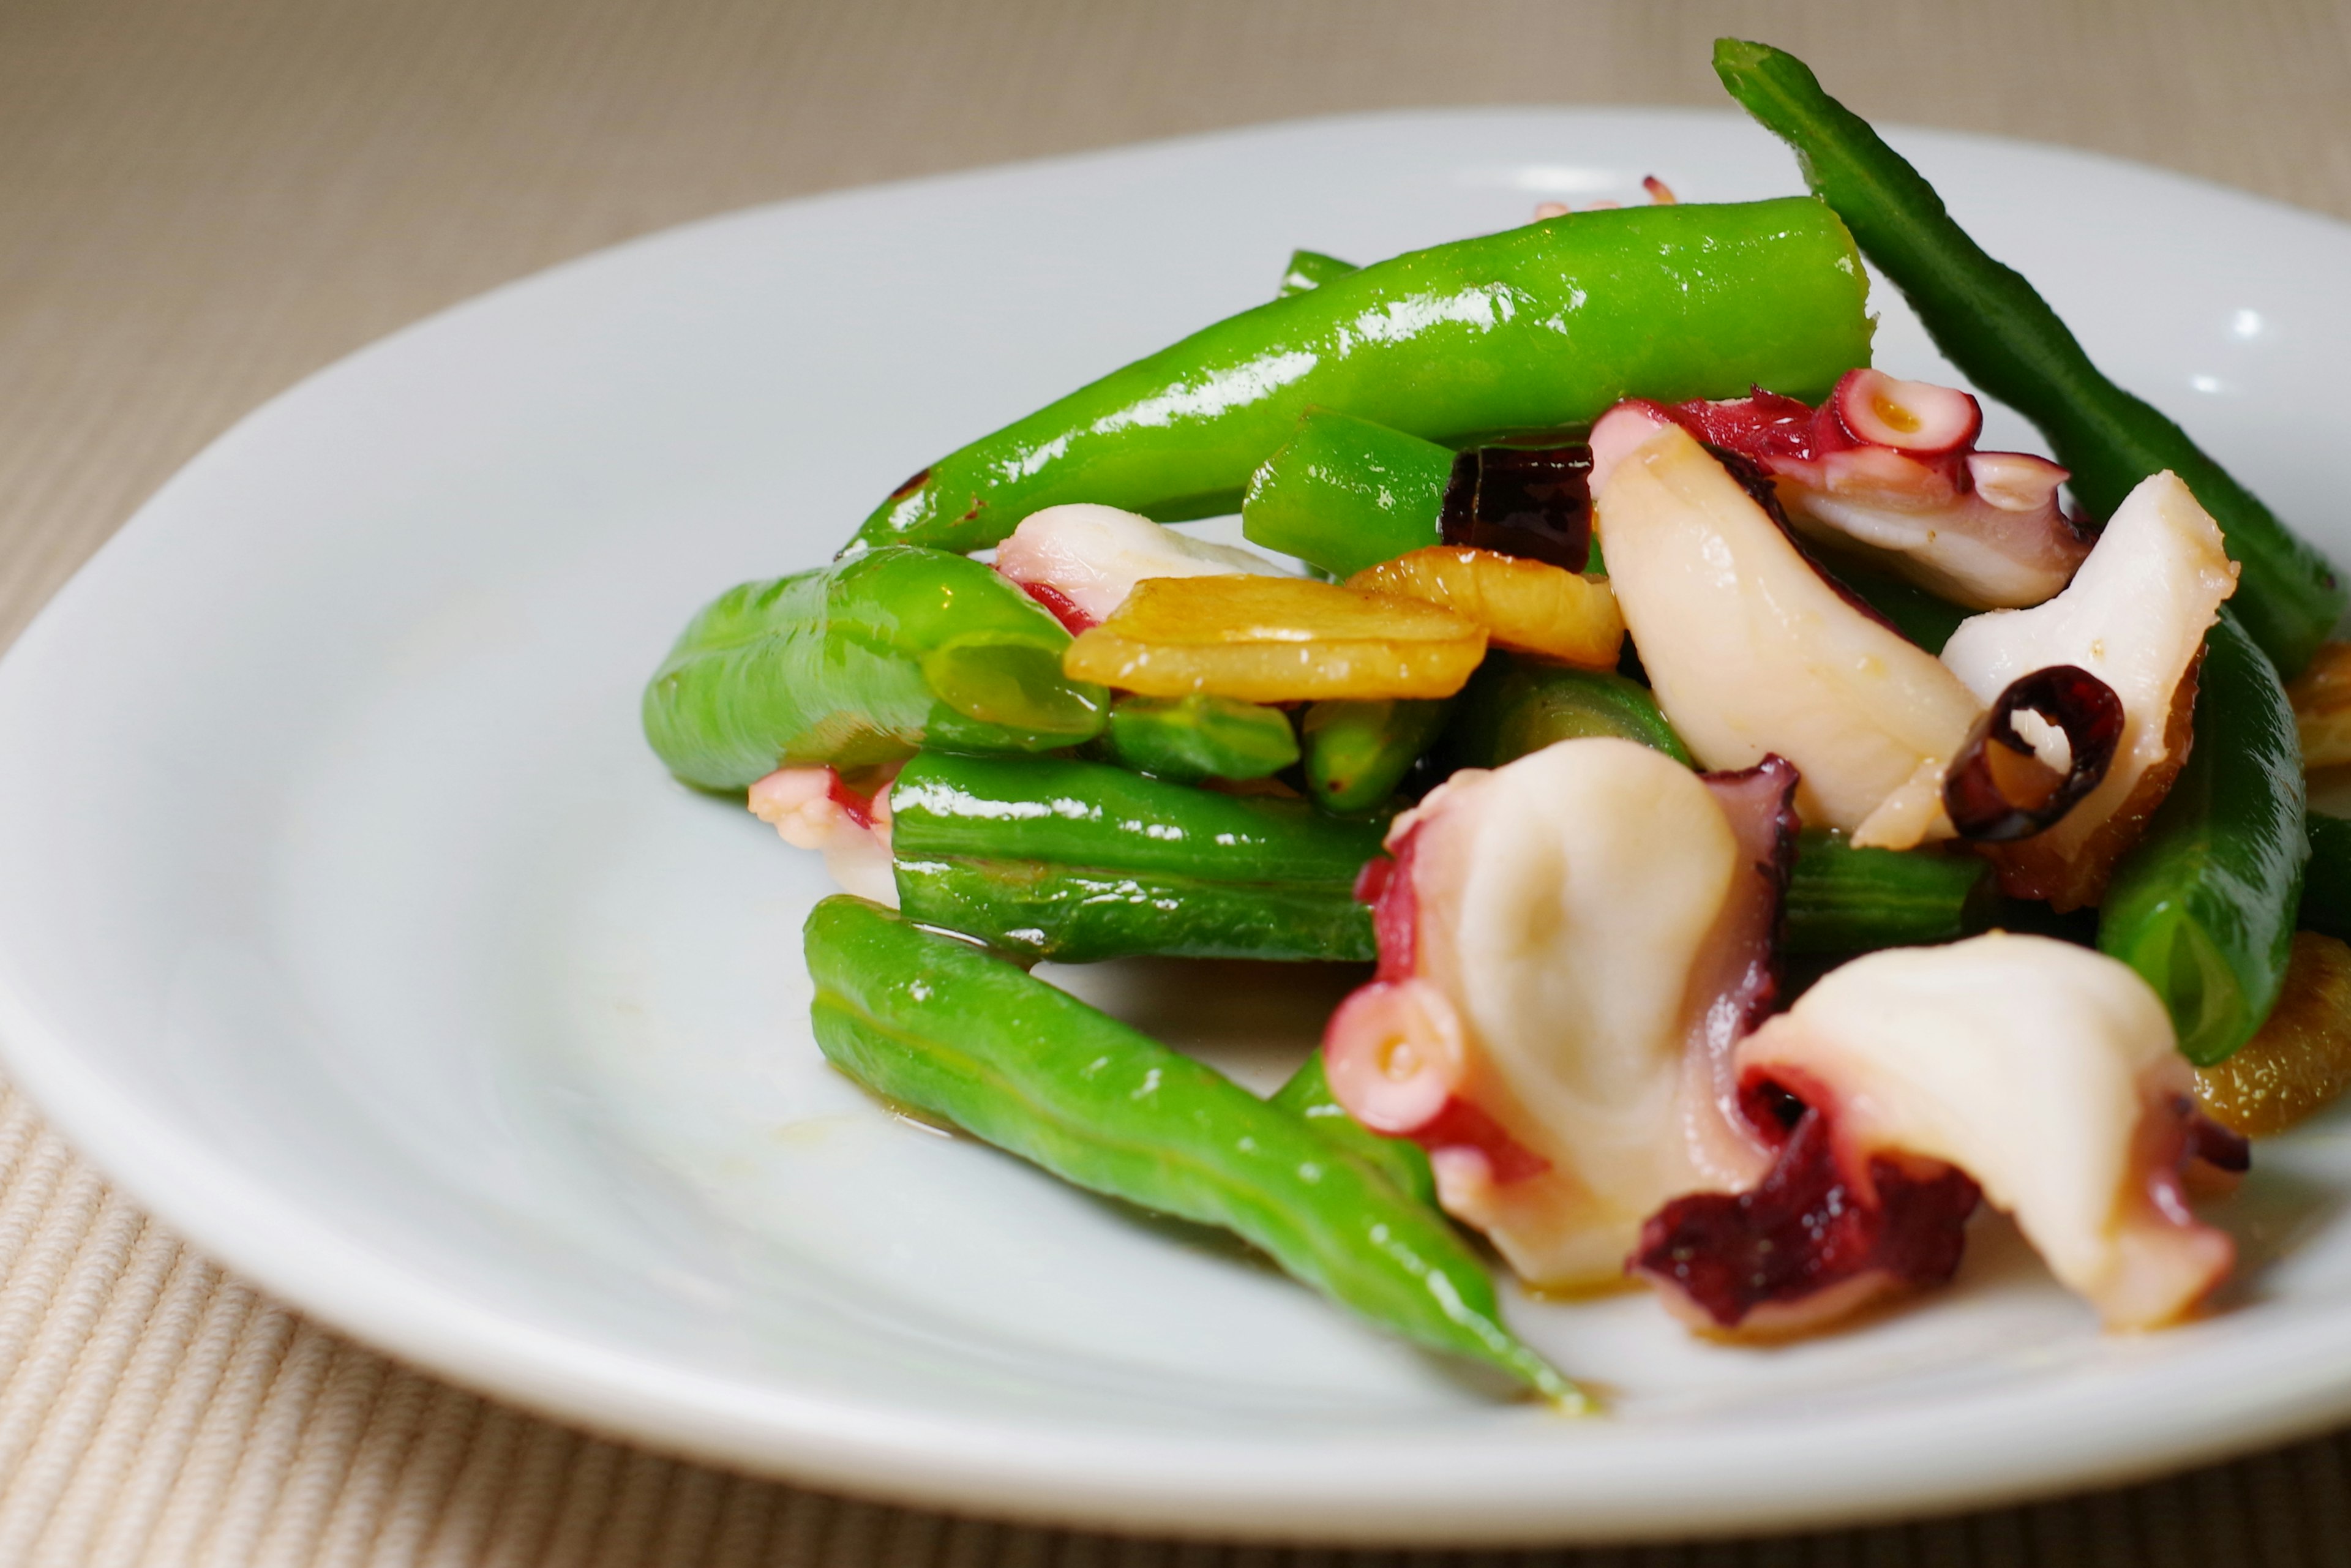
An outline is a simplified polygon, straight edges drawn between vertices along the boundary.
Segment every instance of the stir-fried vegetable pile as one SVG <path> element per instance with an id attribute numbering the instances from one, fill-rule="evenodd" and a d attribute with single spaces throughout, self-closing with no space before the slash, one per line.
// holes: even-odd
<path id="1" fill-rule="evenodd" d="M 1301 1280 L 1424 1346 L 1479 1360 L 1564 1406 L 1584 1397 L 1508 1329 L 1466 1226 L 1534 1286 L 1578 1291 L 1635 1277 L 1701 1332 L 1754 1337 L 1806 1332 L 1955 1271 L 1980 1203 L 2009 1212 L 2056 1276 L 2116 1328 L 2156 1327 L 2192 1312 L 2233 1260 L 2187 1200 L 2246 1168 L 2247 1144 L 2326 1104 L 2351 1075 L 2351 824 L 2306 814 L 2304 761 L 2351 762 L 2351 648 L 2324 643 L 2346 604 L 2331 568 L 2163 415 L 2105 379 L 2030 284 L 1974 245 L 1917 172 L 1782 51 L 1723 39 L 1715 66 L 1732 95 L 1794 149 L 1812 194 L 1729 205 L 1673 203 L 1571 213 L 1363 267 L 1300 250 L 1276 295 L 939 459 L 886 498 L 830 567 L 731 590 L 692 621 L 645 693 L 645 733 L 680 779 L 747 800 L 845 885 L 807 924 L 817 1040 L 857 1081 L 1101 1193 L 1234 1230 Z M 1026 972 L 1029 965 L 1144 956 L 1373 962 L 1293 1082 L 1264 1102 Z M 1975 397 L 1872 369 L 1864 255 L 1905 294 L 1954 365 L 2041 428 L 2054 455 L 1984 451 Z M 1164 525 L 1238 509 L 1251 549 L 1209 544 Z"/>

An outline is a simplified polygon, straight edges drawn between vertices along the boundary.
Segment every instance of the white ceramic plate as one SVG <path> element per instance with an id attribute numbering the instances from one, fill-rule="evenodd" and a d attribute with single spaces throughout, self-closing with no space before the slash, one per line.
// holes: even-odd
<path id="1" fill-rule="evenodd" d="M 821 873 L 745 813 L 670 784 L 636 734 L 638 685 L 690 611 L 728 583 L 821 561 L 881 492 L 943 450 L 1270 290 L 1293 244 L 1362 258 L 1520 222 L 1537 199 L 1630 198 L 1649 172 L 1697 200 L 1797 189 L 1788 154 L 1733 114 L 1529 111 L 1402 115 L 1288 126 L 851 193 L 701 223 L 556 269 L 402 332 L 266 406 L 176 477 L 58 598 L 0 666 L 0 1035 L 8 1071 L 132 1196 L 214 1255 L 328 1322 L 466 1383 L 607 1429 L 809 1481 L 962 1508 L 1144 1529 L 1405 1542 L 1685 1534 L 1928 1511 L 2116 1479 L 2294 1434 L 2351 1414 L 2351 1152 L 2339 1119 L 2262 1151 L 2258 1176 L 2224 1212 L 2250 1262 L 2213 1320 L 2146 1339 L 2103 1339 L 2000 1224 L 1981 1226 L 1957 1288 L 1838 1338 L 1768 1352 L 1698 1343 L 1643 1296 L 1511 1310 L 1558 1364 L 1614 1391 L 1616 1415 L 1581 1424 L 1494 1400 L 1231 1249 L 1073 1191 L 988 1149 L 897 1123 L 824 1068 L 810 1038 L 797 931 Z M 2111 372 L 2175 413 L 2279 508 L 2347 558 L 2335 397 L 2350 342 L 2351 229 L 2147 169 L 2011 143 L 1917 133 L 1900 138 L 1989 247 L 2034 277 Z M 1263 1084 L 1312 1038 L 1339 979 L 1143 964 L 1064 978 Z M 1942 374 L 1913 322 L 1880 292 L 1882 365 Z M 1995 411 L 1994 444 L 2030 437 Z"/>

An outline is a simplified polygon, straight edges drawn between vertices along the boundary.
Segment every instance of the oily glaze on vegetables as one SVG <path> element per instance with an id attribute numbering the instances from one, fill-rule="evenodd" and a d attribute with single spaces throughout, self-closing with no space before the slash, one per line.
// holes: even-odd
<path id="1" fill-rule="evenodd" d="M 2351 650 L 2317 643 L 2343 602 L 2331 570 L 2167 420 L 2103 379 L 2029 285 L 1968 241 L 1919 176 L 1778 51 L 1723 39 L 1716 66 L 1736 98 L 1794 146 L 1815 198 L 1569 214 L 1364 267 L 1300 250 L 1271 301 L 1215 324 L 940 460 L 877 507 L 831 568 L 735 590 L 690 624 L 645 694 L 646 734 L 678 778 L 729 790 L 866 899 L 827 899 L 806 928 L 819 1044 L 853 1079 L 1100 1193 L 1234 1230 L 1301 1280 L 1418 1344 L 1485 1363 L 1570 1409 L 1589 1402 L 1510 1331 L 1466 1227 L 1533 1285 L 1577 1291 L 1637 1280 L 1699 1333 L 1740 1341 L 1808 1333 L 1953 1276 L 1977 1207 L 2007 1212 L 2051 1271 L 2110 1328 L 2154 1328 L 2194 1313 L 2233 1263 L 2233 1247 L 2189 1201 L 2247 1167 L 2248 1148 L 2351 1086 L 2350 823 L 2309 816 L 2303 768 L 2351 758 Z M 1144 956 L 1374 963 L 1291 1081 L 1264 1102 L 1023 971 L 1025 965 Z M 1972 380 L 2037 423 L 2058 457 L 1984 450 L 1975 395 L 1872 368 L 1855 237 Z M 1247 549 L 1163 526 L 1238 506 Z"/>

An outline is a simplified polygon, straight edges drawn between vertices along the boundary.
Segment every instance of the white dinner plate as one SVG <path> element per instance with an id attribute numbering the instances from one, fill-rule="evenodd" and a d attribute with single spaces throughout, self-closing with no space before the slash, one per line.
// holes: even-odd
<path id="1" fill-rule="evenodd" d="M 798 930 L 822 873 L 738 808 L 672 784 L 638 736 L 639 686 L 688 613 L 729 583 L 821 562 L 880 496 L 937 454 L 1270 291 L 1298 244 L 1363 260 L 1523 221 L 1537 200 L 1632 199 L 1653 172 L 1688 199 L 1752 198 L 1801 189 L 1788 153 L 1733 113 L 1528 110 L 1388 115 L 1282 126 L 828 196 L 695 224 L 557 268 L 400 332 L 263 407 L 173 479 L 57 598 L 0 665 L 0 1035 L 6 1070 L 124 1190 L 204 1249 L 320 1319 L 462 1382 L 605 1430 L 816 1484 L 967 1510 L 1146 1530 L 1400 1542 L 1672 1536 L 1926 1511 L 2113 1480 L 2303 1433 L 2351 1415 L 2351 1122 L 2335 1117 L 2259 1151 L 2257 1175 L 2218 1215 L 2246 1262 L 2210 1320 L 2147 1337 L 2103 1337 L 2001 1222 L 1980 1221 L 1958 1284 L 1842 1335 L 1763 1351 L 1694 1341 L 1645 1295 L 1510 1307 L 1532 1342 L 1613 1396 L 1613 1415 L 1579 1423 L 1515 1402 L 1353 1320 L 1236 1249 L 1080 1193 L 986 1147 L 896 1121 L 824 1066 L 810 1038 Z M 1986 246 L 2034 277 L 2111 373 L 2174 413 L 2287 517 L 2348 559 L 2336 399 L 2351 350 L 2351 229 L 2229 191 L 2075 152 L 1920 131 L 1898 137 Z M 1345 975 L 1158 963 L 1054 976 L 1262 1086 L 1303 1051 Z M 1903 375 L 1949 373 L 1883 287 L 1879 362 Z M 1994 409 L 1987 444 L 2034 444 L 2020 421 Z"/>

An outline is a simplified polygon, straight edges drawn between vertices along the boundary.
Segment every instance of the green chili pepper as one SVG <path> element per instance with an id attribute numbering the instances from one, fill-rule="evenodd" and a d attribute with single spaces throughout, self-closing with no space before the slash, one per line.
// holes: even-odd
<path id="1" fill-rule="evenodd" d="M 900 904 L 910 918 L 969 935 L 1024 958 L 1080 962 L 1134 955 L 1366 960 L 1375 956 L 1370 912 L 1352 897 L 1355 876 L 1380 852 L 1384 821 L 1339 821 L 1296 800 L 1228 796 L 1098 764 L 1065 760 L 965 758 L 925 753 L 906 767 L 892 788 L 892 841 Z"/>
<path id="2" fill-rule="evenodd" d="M 1450 448 L 1329 409 L 1311 408 L 1301 416 L 1291 437 L 1252 476 L 1241 507 L 1244 535 L 1253 543 L 1300 558 L 1340 578 L 1441 540 L 1440 517 L 1456 456 Z"/>
<path id="3" fill-rule="evenodd" d="M 1756 383 L 1815 401 L 1869 354 L 1865 277 L 1850 238 L 1831 211 L 1806 197 L 1746 204 L 1656 206 L 1578 214 L 1395 257 L 1230 317 L 943 458 L 900 487 L 864 523 L 844 554 L 898 540 L 969 551 L 998 543 L 1028 514 L 1059 502 L 1102 502 L 1171 521 L 1232 511 L 1252 473 L 1284 441 L 1306 405 L 1334 407 L 1422 437 L 1452 442 L 1588 423 L 1629 393 L 1667 401 L 1741 395 Z"/>
<path id="4" fill-rule="evenodd" d="M 1300 746 L 1288 716 L 1280 709 L 1228 697 L 1194 694 L 1178 698 L 1121 697 L 1111 709 L 1108 731 L 1109 750 L 1121 766 L 1183 782 L 1215 778 L 1246 781 L 1270 777 L 1299 760 Z"/>
<path id="5" fill-rule="evenodd" d="M 1284 298 L 1313 289 L 1333 279 L 1359 270 L 1358 266 L 1328 255 L 1301 248 L 1293 251 L 1278 289 L 1277 298 Z"/>
<path id="6" fill-rule="evenodd" d="M 2294 716 L 2273 666 L 2226 612 L 2207 636 L 2189 756 L 2140 842 L 2120 863 L 2100 908 L 2098 946 L 2137 969 L 2163 998 L 2172 1015 L 2182 1051 L 2199 1066 L 2222 1061 L 2253 1034 L 2274 1005 L 2283 981 L 2311 844 L 2305 830 L 2304 782 Z"/>
<path id="7" fill-rule="evenodd" d="M 1425 1150 L 1409 1140 L 1378 1134 L 1355 1121 L 1336 1100 L 1330 1088 L 1320 1049 L 1310 1054 L 1293 1075 L 1267 1101 L 1271 1107 L 1301 1119 L 1320 1135 L 1372 1164 L 1402 1193 L 1435 1209 L 1437 1202 L 1434 1175 Z"/>
<path id="8" fill-rule="evenodd" d="M 2021 275 L 1989 256 L 1949 216 L 1933 188 L 1863 120 L 1824 92 L 1812 71 L 1793 57 L 1764 45 L 1722 37 L 1716 44 L 1714 68 L 1734 99 L 1794 150 L 1808 184 L 1843 216 L 1870 259 L 1901 289 L 1946 357 L 1977 386 L 2030 418 L 2049 439 L 2077 497 L 2095 516 L 2108 517 L 2138 482 L 2165 468 L 2178 473 L 2218 522 L 2243 571 L 2232 605 L 2256 642 L 2287 674 L 2297 674 L 2345 611 L 2346 593 L 2328 562 L 2202 451 L 2176 423 L 2100 373 L 2054 312 Z"/>
<path id="9" fill-rule="evenodd" d="M 1263 1250 L 1294 1277 L 1414 1342 L 1498 1367 L 1563 1407 L 1588 1408 L 1588 1398 L 1506 1328 L 1486 1269 L 1443 1220 L 1398 1189 L 1369 1163 L 1220 1076 L 998 958 L 950 938 L 927 934 L 871 903 L 838 895 L 819 904 L 806 925 L 807 960 L 817 989 L 810 1015 L 819 1044 L 836 1067 L 876 1092 L 938 1116 L 1074 1184 L 1170 1215 L 1229 1229 Z"/>
<path id="10" fill-rule="evenodd" d="M 983 565 L 946 552 L 895 546 L 823 569 L 731 589 L 691 621 L 645 690 L 642 723 L 653 749 L 680 779 L 708 789 L 739 789 L 787 764 L 863 767 L 898 759 L 924 746 L 979 751 L 1040 751 L 1083 742 L 1102 728 L 1110 694 L 1099 686 L 1067 680 L 1060 664 L 1070 635 L 1019 589 Z"/>
<path id="11" fill-rule="evenodd" d="M 1990 862 L 1973 855 L 1852 847 L 1841 834 L 1810 829 L 1802 835 L 1786 898 L 1782 951 L 1792 954 L 1855 953 L 1885 947 L 1947 942 L 1987 928 L 1998 904 Z"/>
<path id="12" fill-rule="evenodd" d="M 2311 853 L 2299 909 L 2299 926 L 2351 942 L 2351 821 L 2313 810 L 2306 818 Z"/>
<path id="13" fill-rule="evenodd" d="M 1450 699 L 1331 700 L 1318 701 L 1307 708 L 1301 725 L 1305 778 L 1310 796 L 1328 812 L 1352 814 L 1374 810 L 1387 802 L 1414 764 L 1432 747 L 1444 727 L 1452 705 Z"/>
<path id="14" fill-rule="evenodd" d="M 1691 756 L 1646 687 L 1617 674 L 1578 670 L 1494 653 L 1480 667 L 1458 698 L 1455 717 L 1444 739 L 1445 756 L 1457 767 L 1495 768 L 1563 739 L 1594 736 L 1616 736 L 1646 745 L 1692 767 Z"/>

